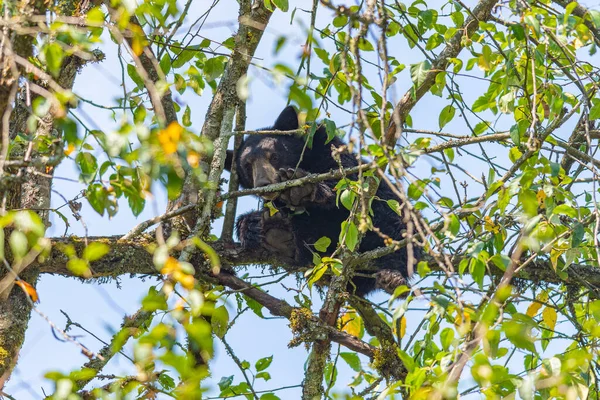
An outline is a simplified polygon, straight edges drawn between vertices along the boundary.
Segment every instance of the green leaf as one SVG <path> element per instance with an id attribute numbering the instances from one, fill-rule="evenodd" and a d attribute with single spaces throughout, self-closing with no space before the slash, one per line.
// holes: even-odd
<path id="1" fill-rule="evenodd" d="M 525 15 L 524 22 L 531 27 L 538 36 L 538 38 L 541 34 L 541 28 L 539 20 L 538 20 L 536 15 L 533 14 Z"/>
<path id="2" fill-rule="evenodd" d="M 356 193 L 348 189 L 341 191 L 340 198 L 340 200 L 342 204 L 346 209 L 351 210 L 353 206 L 354 202 L 356 198 Z"/>
<path id="3" fill-rule="evenodd" d="M 469 269 L 472 279 L 478 284 L 480 289 L 483 290 L 483 280 L 485 276 L 486 268 L 484 263 L 478 259 L 472 258 L 469 264 Z"/>
<path id="4" fill-rule="evenodd" d="M 56 77 L 59 72 L 64 58 L 64 54 L 63 50 L 59 44 L 55 42 L 52 42 L 45 47 L 44 52 L 47 67 L 50 73 Z"/>
<path id="5" fill-rule="evenodd" d="M 520 24 L 510 24 L 509 28 L 516 39 L 520 41 L 525 39 L 525 32 L 524 27 Z"/>
<path id="6" fill-rule="evenodd" d="M 27 233 L 32 233 L 38 237 L 44 236 L 45 231 L 45 227 L 43 222 L 39 215 L 35 212 L 28 210 L 24 210 L 22 211 L 18 211 L 13 214 L 13 222 L 16 228 L 21 231 Z"/>
<path id="7" fill-rule="evenodd" d="M 479 135 L 485 132 L 491 125 L 491 123 L 486 121 L 481 121 L 483 122 L 479 122 L 474 128 L 473 132 L 475 135 Z"/>
<path id="8" fill-rule="evenodd" d="M 568 18 L 571 14 L 572 12 L 578 4 L 576 1 L 574 1 L 570 3 L 565 7 L 564 20 L 564 24 L 567 25 Z"/>
<path id="9" fill-rule="evenodd" d="M 289 5 L 288 0 L 271 0 L 275 6 L 284 12 L 287 12 L 289 8 Z"/>
<path id="10" fill-rule="evenodd" d="M 566 204 L 561 204 L 554 208 L 552 212 L 553 214 L 566 215 L 572 218 L 577 218 L 578 213 L 577 212 L 574 208 Z"/>
<path id="11" fill-rule="evenodd" d="M 511 139 L 516 146 L 519 146 L 521 142 L 521 138 L 519 128 L 517 124 L 514 124 L 510 129 L 510 135 Z"/>
<path id="12" fill-rule="evenodd" d="M 600 29 L 600 11 L 596 10 L 588 9 L 588 14 L 593 22 L 596 28 L 596 29 Z"/>
<path id="13" fill-rule="evenodd" d="M 335 122 L 328 119 L 325 119 L 323 122 L 325 125 L 327 136 L 326 144 L 328 143 L 336 137 L 336 134 L 337 130 Z"/>
<path id="14" fill-rule="evenodd" d="M 179 74 L 174 74 L 174 80 L 175 88 L 180 94 L 184 93 L 187 87 L 187 84 L 184 78 Z M 197 81 L 194 80 L 189 82 L 196 82 L 197 84 Z"/>
<path id="15" fill-rule="evenodd" d="M 100 8 L 101 7 L 95 7 L 91 9 L 86 13 L 86 22 L 92 26 L 97 25 L 101 25 L 104 21 L 105 16 L 103 12 Z"/>
<path id="16" fill-rule="evenodd" d="M 173 200 L 177 198 L 181 191 L 183 184 L 183 180 L 181 176 L 177 172 L 173 170 L 169 170 L 167 175 L 166 184 L 167 192 L 169 200 Z"/>
<path id="17" fill-rule="evenodd" d="M 96 174 L 98 167 L 97 161 L 95 156 L 90 153 L 84 152 L 77 153 L 76 160 L 75 160 L 81 172 L 81 177 L 83 181 L 87 183 L 91 182 L 94 178 Z"/>
<path id="18" fill-rule="evenodd" d="M 186 106 L 182 119 L 182 124 L 186 127 L 192 126 L 191 125 L 191 110 L 189 106 Z"/>
<path id="19" fill-rule="evenodd" d="M 13 231 L 10 237 L 9 242 L 11 250 L 13 253 L 14 257 L 18 259 L 22 259 L 26 255 L 28 248 L 28 241 L 26 236 L 23 232 L 19 231 Z"/>
<path id="20" fill-rule="evenodd" d="M 595 120 L 600 119 L 600 101 L 596 101 L 594 105 L 590 108 L 589 115 L 589 119 L 591 120 Z"/>
<path id="21" fill-rule="evenodd" d="M 456 27 L 462 27 L 462 26 L 464 23 L 464 15 L 461 11 L 457 11 L 451 14 L 451 18 L 454 23 Z"/>
<path id="22" fill-rule="evenodd" d="M 300 89 L 297 84 L 292 84 L 289 89 L 289 99 L 296 103 L 301 108 L 299 109 L 308 110 L 312 109 L 312 98 L 307 94 L 305 90 Z M 311 125 L 317 130 L 316 129 L 316 124 Z"/>
<path id="23" fill-rule="evenodd" d="M 374 51 L 374 47 L 372 43 L 361 36 L 359 39 L 358 46 L 359 49 L 363 51 Z"/>
<path id="24" fill-rule="evenodd" d="M 443 150 L 444 153 L 450 162 L 453 162 L 455 157 L 455 152 L 453 148 L 447 148 Z"/>
<path id="25" fill-rule="evenodd" d="M 348 21 L 348 17 L 346 15 L 340 14 L 335 17 L 332 22 L 334 27 L 338 28 L 342 27 L 346 25 Z"/>
<path id="26" fill-rule="evenodd" d="M 405 25 L 403 31 L 404 36 L 407 38 L 407 42 L 410 48 L 412 49 L 419 41 L 419 37 L 415 32 L 412 25 Z"/>
<path id="27" fill-rule="evenodd" d="M 179 53 L 177 54 L 172 62 L 172 67 L 176 69 L 180 68 L 190 61 L 198 52 L 194 50 L 190 49 L 191 50 L 185 49 Z M 162 65 L 162 61 L 161 59 L 161 63 Z"/>
<path id="28" fill-rule="evenodd" d="M 448 350 L 454 339 L 454 330 L 450 328 L 446 328 L 441 332 L 440 337 L 441 343 L 444 350 Z"/>
<path id="29" fill-rule="evenodd" d="M 277 55 L 285 44 L 287 40 L 287 37 L 282 35 L 277 38 L 274 50 L 273 51 L 274 54 Z"/>
<path id="30" fill-rule="evenodd" d="M 144 210 L 146 201 L 140 194 L 138 191 L 129 190 L 125 192 L 126 199 L 127 198 L 129 206 L 132 211 L 133 215 L 137 217 Z"/>
<path id="31" fill-rule="evenodd" d="M 83 256 L 84 259 L 91 262 L 95 261 L 99 259 L 105 255 L 110 251 L 110 246 L 104 243 L 96 242 L 92 242 L 84 249 Z"/>
<path id="32" fill-rule="evenodd" d="M 69 271 L 73 273 L 78 276 L 84 277 L 90 275 L 89 265 L 85 260 L 77 258 L 73 258 L 68 261 L 66 265 Z"/>
<path id="33" fill-rule="evenodd" d="M 510 320 L 504 322 L 502 328 L 508 340 L 514 345 L 519 348 L 524 349 L 533 353 L 536 353 L 534 342 L 534 338 L 531 331 L 537 324 L 527 316 L 520 314 L 515 314 L 514 319 Z"/>
<path id="34" fill-rule="evenodd" d="M 390 208 L 391 209 L 397 214 L 400 216 L 402 216 L 402 211 L 400 205 L 400 203 L 396 200 L 387 200 L 387 203 Z"/>
<path id="35" fill-rule="evenodd" d="M 538 208 L 538 204 L 537 200 L 536 193 L 529 189 L 523 190 L 519 193 L 519 203 L 521 204 L 526 215 L 530 217 L 537 215 Z"/>
<path id="36" fill-rule="evenodd" d="M 264 371 L 263 371 L 256 374 L 256 376 L 257 379 L 263 379 L 266 381 L 270 380 L 271 378 L 271 376 L 268 372 Z"/>
<path id="37" fill-rule="evenodd" d="M 324 236 L 317 240 L 317 241 L 314 245 L 315 249 L 320 252 L 325 252 L 331 243 L 331 239 L 327 237 Z"/>
<path id="38" fill-rule="evenodd" d="M 454 118 L 456 110 L 454 106 L 450 105 L 447 105 L 447 106 L 443 108 L 439 116 L 439 125 L 440 129 L 441 129 Z"/>
<path id="39" fill-rule="evenodd" d="M 210 59 L 206 60 L 203 70 L 206 77 L 208 81 L 212 81 L 219 77 L 223 74 L 225 66 L 224 63 L 224 58 L 221 56 L 217 57 L 214 57 Z"/>
<path id="40" fill-rule="evenodd" d="M 359 356 L 355 353 L 347 352 L 341 352 L 340 355 L 345 362 L 356 372 L 360 372 L 361 370 L 361 364 Z"/>
<path id="41" fill-rule="evenodd" d="M 155 287 L 151 287 L 146 295 L 142 301 L 142 308 L 147 311 L 166 310 L 168 309 L 167 303 L 164 295 L 162 292 L 158 292 Z"/>
<path id="42" fill-rule="evenodd" d="M 444 43 L 444 37 L 438 34 L 434 34 L 428 38 L 426 45 L 426 50 L 432 50 L 436 48 L 441 44 Z"/>
<path id="43" fill-rule="evenodd" d="M 355 248 L 358 242 L 358 230 L 354 222 L 347 223 L 349 222 L 345 220 L 342 224 L 342 228 L 340 234 L 340 243 L 345 234 L 345 243 L 350 251 L 354 251 Z"/>
<path id="44" fill-rule="evenodd" d="M 165 53 L 159 63 L 161 69 L 165 75 L 169 73 L 171 69 L 171 59 L 169 54 L 167 53 Z"/>
<path id="45" fill-rule="evenodd" d="M 425 182 L 421 181 L 415 181 L 409 185 L 408 191 L 407 193 L 409 197 L 413 200 L 417 200 L 420 198 L 424 191 L 425 186 Z"/>
<path id="46" fill-rule="evenodd" d="M 448 226 L 448 230 L 452 237 L 456 237 L 460 229 L 460 223 L 459 218 L 455 215 L 457 214 L 449 214 L 448 219 L 449 217 Z"/>
<path id="47" fill-rule="evenodd" d="M 425 60 L 425 61 L 410 66 L 411 76 L 412 81 L 416 86 L 420 86 L 424 81 L 427 75 L 431 68 L 431 65 L 429 61 Z"/>
<path id="48" fill-rule="evenodd" d="M 104 212 L 107 207 L 108 199 L 108 194 L 106 190 L 102 185 L 98 184 L 90 185 L 86 191 L 86 197 L 93 209 L 101 215 L 104 215 Z"/>
<path id="49" fill-rule="evenodd" d="M 404 350 L 398 349 L 398 354 L 402 362 L 408 371 L 410 372 L 414 371 L 415 367 L 415 362 L 413 358 L 409 355 Z"/>
<path id="50" fill-rule="evenodd" d="M 246 303 L 251 310 L 258 316 L 261 318 L 264 318 L 262 311 L 263 306 L 255 300 L 249 297 L 245 297 Z"/>
<path id="51" fill-rule="evenodd" d="M 147 111 L 144 105 L 140 104 L 134 111 L 134 122 L 137 123 L 142 123 L 144 122 L 147 115 Z"/>
<path id="52" fill-rule="evenodd" d="M 261 395 L 259 400 L 280 400 L 280 398 L 274 394 L 272 393 L 266 393 Z M 276 0 L 271 0 L 274 1 Z"/>
<path id="53" fill-rule="evenodd" d="M 500 269 L 503 271 L 506 271 L 507 267 L 510 265 L 511 261 L 510 257 L 507 256 L 503 254 L 496 254 L 490 258 L 490 261 Z"/>
<path id="54" fill-rule="evenodd" d="M 307 273 L 310 277 L 307 282 L 309 288 L 313 288 L 312 287 L 323 275 L 327 270 L 329 265 L 325 264 L 320 264 L 311 270 L 307 271 Z"/>
<path id="55" fill-rule="evenodd" d="M 144 88 L 144 84 L 142 79 L 138 73 L 134 64 L 128 64 L 127 67 L 127 71 L 129 76 L 133 81 L 139 89 Z"/>
<path id="56" fill-rule="evenodd" d="M 231 386 L 232 382 L 233 383 L 234 378 L 233 374 L 232 376 L 224 377 L 222 377 L 220 381 L 218 383 L 219 388 L 222 390 L 224 390 Z"/>
<path id="57" fill-rule="evenodd" d="M 270 365 L 273 359 L 273 356 L 269 356 L 269 357 L 262 358 L 258 360 L 255 364 L 255 367 L 257 372 L 262 371 L 268 368 Z"/>
<path id="58" fill-rule="evenodd" d="M 227 331 L 229 320 L 229 315 L 227 310 L 225 306 L 219 306 L 213 310 L 211 321 L 212 330 L 218 338 L 223 338 Z"/>
<path id="59" fill-rule="evenodd" d="M 165 373 L 161 373 L 158 378 L 158 380 L 161 386 L 166 390 L 173 390 L 175 387 L 175 382 L 173 378 L 167 374 Z"/>

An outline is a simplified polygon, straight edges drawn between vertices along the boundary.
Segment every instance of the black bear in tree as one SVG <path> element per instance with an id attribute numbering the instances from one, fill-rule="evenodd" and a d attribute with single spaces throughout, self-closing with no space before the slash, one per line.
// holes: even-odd
<path id="1" fill-rule="evenodd" d="M 334 190 L 338 180 L 330 180 L 317 183 L 310 183 L 263 195 L 264 200 L 271 200 L 279 211 L 272 216 L 267 208 L 241 215 L 236 222 L 237 234 L 242 245 L 247 248 L 263 247 L 275 258 L 291 266 L 311 266 L 313 257 L 311 251 L 316 251 L 312 245 L 324 236 L 332 240 L 325 254 L 330 255 L 337 246 L 342 222 L 348 218 L 349 212 L 344 206 L 336 206 L 336 194 Z M 345 169 L 358 166 L 357 156 L 345 150 L 344 144 L 337 136 L 328 142 L 326 128 L 322 126 L 315 131 L 312 146 L 306 146 L 305 138 L 299 135 L 262 134 L 248 136 L 237 150 L 235 155 L 240 185 L 245 188 L 254 188 L 303 177 L 309 174 L 329 172 L 340 168 L 332 154 L 332 148 L 338 149 L 339 160 Z M 375 260 L 378 272 L 362 272 L 353 278 L 349 289 L 360 295 L 365 295 L 380 287 L 389 291 L 405 281 L 407 274 L 407 250 L 403 249 Z M 372 202 L 373 225 L 392 239 L 400 240 L 405 226 L 400 216 L 390 208 L 386 201 L 391 199 L 400 201 L 387 184 L 381 183 Z M 271 129 L 285 131 L 299 129 L 298 117 L 295 109 L 289 106 L 282 111 Z M 364 237 L 358 250 L 364 252 L 384 246 L 383 237 L 369 230 Z M 234 153 L 228 150 L 226 168 L 230 170 Z"/>

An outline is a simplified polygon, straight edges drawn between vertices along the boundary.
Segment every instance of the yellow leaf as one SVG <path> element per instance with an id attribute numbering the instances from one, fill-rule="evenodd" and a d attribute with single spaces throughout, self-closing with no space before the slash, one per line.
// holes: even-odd
<path id="1" fill-rule="evenodd" d="M 279 211 L 272 202 L 269 202 L 263 205 L 269 209 L 269 215 L 271 216 L 275 215 Z"/>
<path id="2" fill-rule="evenodd" d="M 36 290 L 33 286 L 26 282 L 22 280 L 18 280 L 14 283 L 18 286 L 30 297 L 33 302 L 38 302 L 39 298 L 38 294 Z"/>
<path id="3" fill-rule="evenodd" d="M 557 313 L 555 309 L 550 307 L 546 307 L 543 312 L 542 315 L 543 320 L 550 330 L 554 330 L 556 323 L 557 317 Z"/>
<path id="4" fill-rule="evenodd" d="M 564 252 L 561 250 L 557 250 L 554 248 L 552 248 L 551 253 L 551 263 L 553 267 L 553 268 L 556 272 L 557 268 L 558 259 Z"/>
<path id="5" fill-rule="evenodd" d="M 526 312 L 526 315 L 533 317 L 538 314 L 536 313 L 541 309 L 542 305 L 548 301 L 548 295 L 547 291 L 541 291 L 536 297 L 536 302 L 531 303 Z"/>
<path id="6" fill-rule="evenodd" d="M 463 335 L 471 331 L 472 327 L 471 320 L 471 314 L 465 310 L 462 314 L 458 313 L 457 314 L 454 321 L 458 331 L 461 335 Z"/>
<path id="7" fill-rule="evenodd" d="M 65 156 L 69 156 L 75 149 L 75 146 L 73 144 L 69 144 L 66 150 L 64 150 L 64 154 Z"/>
<path id="8" fill-rule="evenodd" d="M 173 154 L 177 150 L 177 146 L 180 140 L 183 129 L 177 122 L 172 122 L 167 128 L 161 131 L 158 135 L 158 139 L 165 154 Z"/>
<path id="9" fill-rule="evenodd" d="M 579 38 L 576 38 L 573 42 L 572 44 L 575 49 L 578 49 L 584 46 L 584 42 Z"/>
<path id="10" fill-rule="evenodd" d="M 357 313 L 352 311 L 353 312 L 347 312 L 342 315 L 339 320 L 340 325 L 342 330 L 353 336 L 361 338 L 363 330 L 362 323 L 362 319 Z"/>
<path id="11" fill-rule="evenodd" d="M 491 67 L 489 60 L 482 56 L 479 56 L 478 59 L 477 63 L 481 70 L 482 69 L 484 71 L 488 71 L 492 68 Z"/>
<path id="12" fill-rule="evenodd" d="M 400 338 L 402 338 L 405 336 L 406 332 L 406 317 L 403 316 L 400 321 Z"/>
<path id="13" fill-rule="evenodd" d="M 193 168 L 197 168 L 199 167 L 200 159 L 200 155 L 197 153 L 193 151 L 190 151 L 187 156 L 187 160 L 189 165 Z"/>
<path id="14" fill-rule="evenodd" d="M 181 268 L 179 263 L 175 258 L 171 257 L 169 257 L 166 261 L 161 271 L 162 274 L 168 275 L 180 270 Z"/>
<path id="15" fill-rule="evenodd" d="M 536 197 L 539 205 L 544 205 L 545 199 L 548 197 L 543 189 L 541 189 L 537 192 Z"/>
<path id="16" fill-rule="evenodd" d="M 542 306 L 542 304 L 538 302 L 532 302 L 529 306 L 526 312 L 526 316 L 527 315 L 530 317 L 534 317 L 538 312 Z"/>
<path id="17" fill-rule="evenodd" d="M 496 224 L 494 222 L 489 216 L 485 216 L 484 219 L 484 227 L 486 231 L 494 233 L 494 234 L 499 233 L 500 229 L 500 227 Z"/>
<path id="18" fill-rule="evenodd" d="M 186 275 L 179 277 L 178 281 L 182 286 L 188 290 L 192 290 L 194 288 L 195 284 L 195 280 L 194 276 L 188 274 L 184 274 Z"/>
<path id="19" fill-rule="evenodd" d="M 135 25 L 130 25 L 130 30 L 134 33 L 131 42 L 131 46 L 132 50 L 137 56 L 141 55 L 144 49 L 148 44 L 148 42 L 145 37 L 144 33 L 140 27 Z"/>

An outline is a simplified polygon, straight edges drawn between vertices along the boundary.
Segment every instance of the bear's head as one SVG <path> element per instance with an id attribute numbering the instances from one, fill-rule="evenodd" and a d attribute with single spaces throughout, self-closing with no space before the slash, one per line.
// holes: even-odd
<path id="1" fill-rule="evenodd" d="M 254 134 L 246 137 L 234 155 L 233 151 L 228 150 L 225 168 L 230 171 L 234 156 L 236 161 L 236 168 L 241 186 L 245 188 L 254 188 L 276 183 L 277 171 L 282 168 L 296 168 L 300 162 L 305 145 L 305 141 L 300 135 L 272 134 Z M 295 130 L 299 128 L 297 111 L 291 106 L 287 106 L 281 113 L 272 127 L 265 129 L 285 131 Z M 277 197 L 278 193 L 263 194 L 263 197 L 271 200 Z"/>

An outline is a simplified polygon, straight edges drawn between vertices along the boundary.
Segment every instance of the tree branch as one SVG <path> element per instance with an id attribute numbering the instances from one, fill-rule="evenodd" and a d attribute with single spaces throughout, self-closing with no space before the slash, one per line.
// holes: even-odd
<path id="1" fill-rule="evenodd" d="M 394 108 L 392 119 L 389 124 L 385 136 L 386 143 L 395 143 L 402 131 L 403 126 L 407 116 L 420 99 L 429 91 L 434 84 L 436 76 L 440 73 L 445 71 L 449 63 L 449 59 L 457 57 L 463 48 L 463 37 L 470 37 L 479 26 L 479 21 L 487 21 L 491 16 L 491 12 L 498 0 L 481 0 L 474 9 L 461 28 L 457 30 L 453 37 L 449 40 L 447 45 L 433 62 L 431 67 L 422 83 L 417 87 L 407 91 L 403 97 Z"/>

